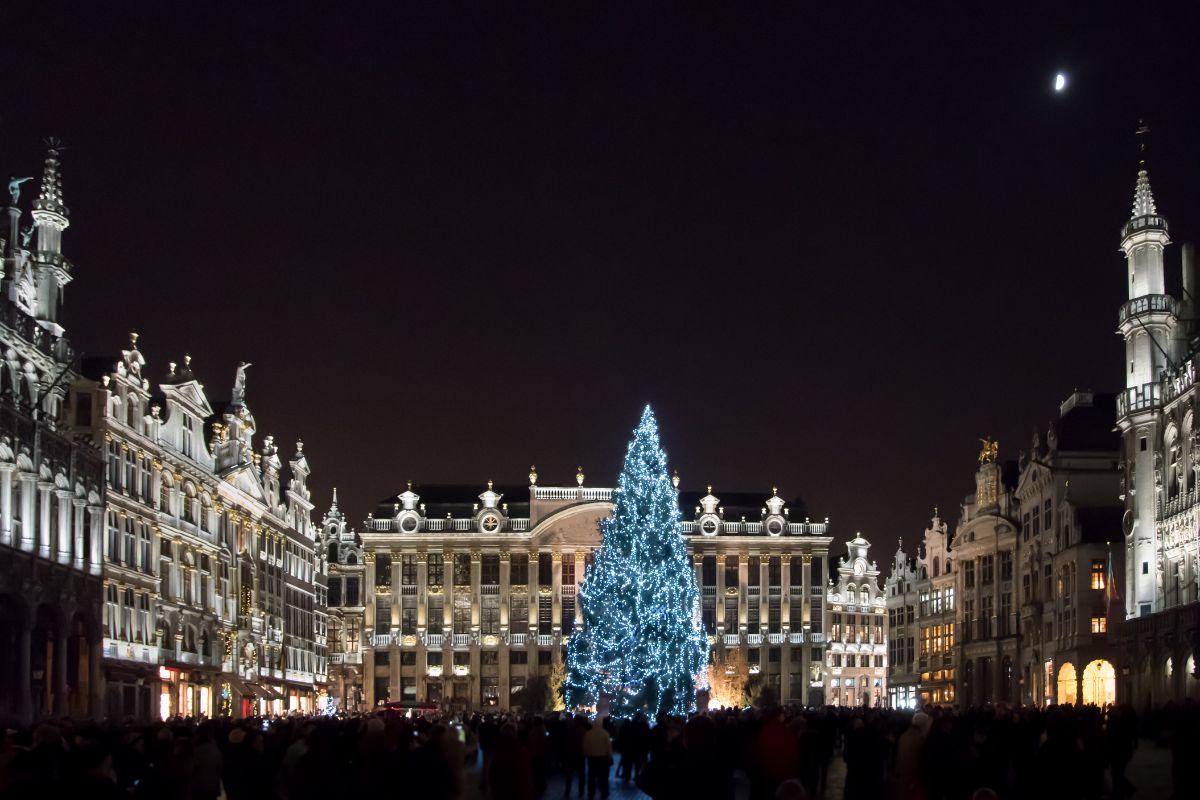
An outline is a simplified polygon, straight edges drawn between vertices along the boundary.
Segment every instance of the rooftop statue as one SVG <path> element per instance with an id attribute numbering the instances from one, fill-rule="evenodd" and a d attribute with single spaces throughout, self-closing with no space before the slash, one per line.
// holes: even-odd
<path id="1" fill-rule="evenodd" d="M 10 177 L 8 188 L 11 200 L 10 206 L 17 206 L 19 201 L 20 191 L 21 184 L 32 180 L 32 177 L 26 177 L 22 178 Z"/>
<path id="2" fill-rule="evenodd" d="M 231 402 L 232 406 L 243 406 L 245 402 L 246 370 L 252 364 L 243 361 L 238 365 L 236 373 Z"/>

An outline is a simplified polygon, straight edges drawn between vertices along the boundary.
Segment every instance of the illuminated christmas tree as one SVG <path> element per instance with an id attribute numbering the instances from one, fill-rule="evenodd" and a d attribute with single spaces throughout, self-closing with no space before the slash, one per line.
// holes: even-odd
<path id="1" fill-rule="evenodd" d="M 669 475 L 653 412 L 648 405 L 629 445 L 614 497 L 614 514 L 600 523 L 602 543 L 580 589 L 583 631 L 570 639 L 568 650 L 568 691 L 571 706 L 595 706 L 606 699 L 611 715 L 623 718 L 641 710 L 652 715 L 661 711 L 680 715 L 695 708 L 695 680 L 707 663 L 708 647 L 698 615 L 699 592 L 685 541 L 682 536 L 677 491 Z"/>

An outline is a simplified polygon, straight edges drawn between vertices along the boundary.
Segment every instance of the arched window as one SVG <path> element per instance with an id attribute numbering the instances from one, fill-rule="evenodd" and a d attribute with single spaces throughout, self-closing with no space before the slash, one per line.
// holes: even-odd
<path id="1" fill-rule="evenodd" d="M 328 549 L 328 555 L 327 559 L 329 564 L 334 564 L 338 563 L 338 544 L 335 542 L 330 542 Z"/>
<path id="2" fill-rule="evenodd" d="M 210 650 L 210 642 L 208 634 L 206 630 L 202 630 L 200 634 L 200 655 L 207 658 L 211 655 Z"/>
<path id="3" fill-rule="evenodd" d="M 357 565 L 358 561 L 356 554 L 353 552 L 348 552 L 346 559 L 346 565 L 351 566 Z"/>
<path id="4" fill-rule="evenodd" d="M 211 532 L 211 526 L 212 504 L 210 495 L 205 491 L 200 497 L 199 525 L 202 531 L 207 532 Z"/>
<path id="5" fill-rule="evenodd" d="M 932 574 L 934 578 L 939 577 L 939 559 L 935 556 L 932 562 Z"/>

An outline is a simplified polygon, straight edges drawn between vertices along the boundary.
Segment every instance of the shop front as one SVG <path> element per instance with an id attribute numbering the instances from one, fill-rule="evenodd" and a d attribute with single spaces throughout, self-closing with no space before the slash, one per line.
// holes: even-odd
<path id="1" fill-rule="evenodd" d="M 158 717 L 164 720 L 174 716 L 191 717 L 196 716 L 213 717 L 216 712 L 213 677 L 210 673 L 183 670 L 164 666 L 159 668 Z"/>

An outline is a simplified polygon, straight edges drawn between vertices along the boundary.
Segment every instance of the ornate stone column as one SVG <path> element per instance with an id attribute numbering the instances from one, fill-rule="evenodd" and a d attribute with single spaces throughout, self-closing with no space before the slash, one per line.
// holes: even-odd
<path id="1" fill-rule="evenodd" d="M 552 561 L 552 582 L 551 586 L 552 594 L 552 632 L 557 631 L 559 635 L 567 632 L 561 630 L 561 612 L 562 604 L 561 600 L 562 582 L 562 564 L 563 554 L 556 549 L 551 555 Z M 556 637 L 555 646 L 559 645 Z"/>
<path id="2" fill-rule="evenodd" d="M 739 589 L 738 594 L 739 606 L 738 615 L 740 644 L 745 654 L 747 644 L 746 639 L 748 628 L 748 567 L 750 557 L 748 553 L 738 553 L 738 563 Z"/>
<path id="3" fill-rule="evenodd" d="M 21 550 L 28 552 L 34 552 L 36 548 L 36 540 L 37 522 L 35 513 L 36 475 L 22 472 L 18 474 L 18 496 L 17 501 L 21 507 L 19 542 Z"/>
<path id="4" fill-rule="evenodd" d="M 15 465 L 11 463 L 0 463 L 0 544 L 7 546 L 12 545 L 12 517 L 13 473 L 15 469 Z"/>
<path id="5" fill-rule="evenodd" d="M 84 532 L 86 521 L 86 513 L 87 505 L 84 499 L 75 499 L 72 504 L 74 512 L 73 516 L 72 545 L 72 568 L 81 571 L 85 571 L 90 553 L 85 552 L 85 537 Z"/>
<path id="6" fill-rule="evenodd" d="M 37 485 L 38 495 L 38 510 L 37 519 L 38 541 L 37 551 L 40 557 L 49 561 L 52 557 L 52 529 L 50 515 L 50 494 L 54 487 L 53 483 L 48 481 L 39 481 Z"/>
<path id="7" fill-rule="evenodd" d="M 801 647 L 800 679 L 801 695 L 798 699 L 803 705 L 808 705 L 810 692 L 812 647 L 811 636 L 811 590 L 810 585 L 812 556 L 809 552 L 800 555 L 801 561 L 801 591 L 803 639 Z M 822 626 L 823 632 L 826 626 Z"/>
<path id="8" fill-rule="evenodd" d="M 792 555 L 788 553 L 780 553 L 780 629 L 783 635 L 783 639 L 780 664 L 781 673 L 780 686 L 780 701 L 785 704 L 791 701 L 792 665 L 791 656 L 792 646 L 790 638 L 791 629 L 790 624 L 790 579 Z M 802 649 L 807 645 L 801 645 Z"/>
<path id="9" fill-rule="evenodd" d="M 499 666 L 498 673 L 499 708 L 508 710 L 511 691 L 510 660 L 509 656 L 510 646 L 509 610 L 510 596 L 511 563 L 510 552 L 502 549 L 499 554 L 499 603 L 500 637 L 501 645 L 498 649 Z"/>
<path id="10" fill-rule="evenodd" d="M 72 540 L 71 519 L 71 510 L 73 503 L 73 495 L 71 491 L 63 489 L 55 489 L 54 493 L 57 500 L 57 513 L 56 559 L 58 563 L 65 565 L 71 565 L 71 544 Z"/>

